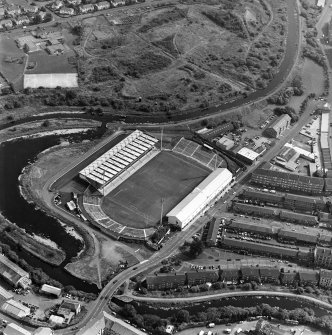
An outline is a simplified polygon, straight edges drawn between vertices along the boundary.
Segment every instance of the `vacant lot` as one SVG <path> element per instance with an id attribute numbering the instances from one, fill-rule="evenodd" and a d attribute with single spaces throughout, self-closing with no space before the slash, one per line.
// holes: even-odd
<path id="1" fill-rule="evenodd" d="M 137 228 L 144 228 L 154 226 L 160 218 L 162 200 L 163 198 L 163 214 L 167 213 L 185 197 L 189 193 L 209 174 L 209 170 L 182 156 L 167 151 L 161 153 L 143 167 L 114 190 L 103 200 L 102 207 L 106 214 L 115 220 L 125 225 Z"/>
<path id="2" fill-rule="evenodd" d="M 116 111 L 124 112 L 173 114 L 182 109 L 201 108 L 231 100 L 242 94 L 263 86 L 273 77 L 273 71 L 265 71 L 270 68 L 277 69 L 284 51 L 282 47 L 286 36 L 285 28 L 287 17 L 285 10 L 285 0 L 276 2 L 271 0 L 261 1 L 233 1 L 223 0 L 219 2 L 196 3 L 191 2 L 161 7 L 156 6 L 139 15 L 139 20 L 130 20 L 125 24 L 118 24 L 123 19 L 99 17 L 95 20 L 93 25 L 84 21 L 87 40 L 83 40 L 87 57 L 81 61 L 79 78 L 91 95 L 113 99 L 104 106 L 109 106 Z M 101 66 L 108 71 L 102 76 L 99 70 L 94 69 Z M 141 96 L 140 103 L 133 103 Z M 120 18 L 125 14 L 119 13 Z"/>

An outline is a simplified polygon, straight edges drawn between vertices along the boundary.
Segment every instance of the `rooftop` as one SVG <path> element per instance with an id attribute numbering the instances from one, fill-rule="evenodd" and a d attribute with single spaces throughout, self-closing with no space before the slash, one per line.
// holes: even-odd
<path id="1" fill-rule="evenodd" d="M 259 157 L 259 154 L 252 150 L 245 147 L 243 147 L 236 153 L 239 155 L 253 161 Z"/>

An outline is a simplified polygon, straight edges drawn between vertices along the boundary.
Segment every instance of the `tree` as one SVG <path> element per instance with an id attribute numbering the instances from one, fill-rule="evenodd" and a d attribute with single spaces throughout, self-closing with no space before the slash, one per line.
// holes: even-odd
<path id="1" fill-rule="evenodd" d="M 188 323 L 190 319 L 190 315 L 188 311 L 186 310 L 181 310 L 176 313 L 176 321 L 180 323 L 186 322 L 187 323 Z"/>
<path id="2" fill-rule="evenodd" d="M 202 253 L 204 248 L 204 245 L 202 241 L 200 240 L 196 240 L 191 242 L 189 249 L 189 252 L 191 256 L 196 257 Z"/>

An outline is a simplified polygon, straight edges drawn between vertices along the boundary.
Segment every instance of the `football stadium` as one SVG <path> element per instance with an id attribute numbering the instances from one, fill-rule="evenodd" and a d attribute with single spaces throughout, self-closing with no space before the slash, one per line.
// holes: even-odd
<path id="1" fill-rule="evenodd" d="M 228 189 L 232 179 L 232 175 L 226 168 L 222 168 L 224 161 L 216 154 L 191 141 L 182 138 L 174 147 L 173 150 L 159 150 L 156 145 L 159 141 L 152 136 L 141 131 L 136 130 L 123 139 L 84 168 L 79 173 L 79 177 L 90 185 L 83 196 L 83 205 L 85 213 L 98 228 L 114 238 L 118 239 L 145 240 L 152 235 L 165 215 L 169 222 L 178 226 L 182 229 L 205 211 L 216 199 L 224 194 Z"/>

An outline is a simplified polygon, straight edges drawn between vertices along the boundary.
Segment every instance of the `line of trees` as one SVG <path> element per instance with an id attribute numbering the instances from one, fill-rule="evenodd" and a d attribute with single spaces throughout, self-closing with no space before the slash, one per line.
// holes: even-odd
<path id="1" fill-rule="evenodd" d="M 238 322 L 252 317 L 263 316 L 270 318 L 274 318 L 283 321 L 287 319 L 295 320 L 302 324 L 314 326 L 327 331 L 328 333 L 332 333 L 332 315 L 327 315 L 320 317 L 316 317 L 314 311 L 308 307 L 289 310 L 271 306 L 267 304 L 262 304 L 252 307 L 237 307 L 231 306 L 213 307 L 194 313 L 185 309 L 179 309 L 175 311 L 171 317 L 165 318 L 155 314 L 142 314 L 142 308 L 137 308 L 132 304 L 125 304 L 120 311 L 121 315 L 139 327 L 143 327 L 154 334 L 159 335 L 166 334 L 165 329 L 166 325 L 170 323 L 176 325 L 178 331 L 188 327 L 188 323 L 193 327 L 203 325 L 208 322 L 213 322 L 217 324 L 224 324 L 230 322 Z"/>

